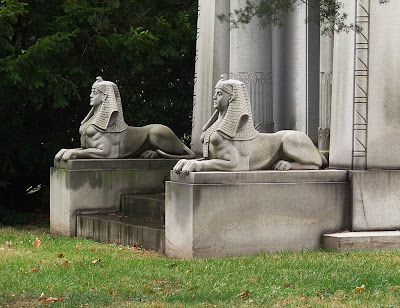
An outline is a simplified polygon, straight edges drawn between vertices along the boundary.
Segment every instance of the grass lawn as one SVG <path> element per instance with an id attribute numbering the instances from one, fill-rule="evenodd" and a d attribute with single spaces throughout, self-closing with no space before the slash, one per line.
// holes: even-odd
<path id="1" fill-rule="evenodd" d="M 33 307 L 45 304 L 54 307 L 242 307 L 246 306 L 263 307 L 400 307 L 400 250 L 340 253 L 321 251 L 311 252 L 264 254 L 248 257 L 184 260 L 168 258 L 160 254 L 131 247 L 98 243 L 88 240 L 55 236 L 48 233 L 48 229 L 32 228 L 24 230 L 0 226 L 0 307 Z"/>

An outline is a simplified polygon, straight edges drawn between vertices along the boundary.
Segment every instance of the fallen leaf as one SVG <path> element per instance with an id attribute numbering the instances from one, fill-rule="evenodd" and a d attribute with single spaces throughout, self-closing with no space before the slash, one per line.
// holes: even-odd
<path id="1" fill-rule="evenodd" d="M 118 291 L 115 291 L 111 293 L 113 294 L 111 295 L 116 296 L 118 293 Z"/>
<path id="2" fill-rule="evenodd" d="M 10 240 L 11 241 L 6 241 L 6 243 L 10 248 L 12 245 L 12 241 Z"/>
<path id="3" fill-rule="evenodd" d="M 33 243 L 31 244 L 35 247 L 38 247 L 41 243 L 42 240 L 43 242 L 43 239 L 37 237 Z"/>
<path id="4" fill-rule="evenodd" d="M 365 285 L 360 286 L 362 287 L 356 287 L 355 290 L 354 288 L 352 292 L 355 293 L 360 293 L 365 287 Z"/>
<path id="5" fill-rule="evenodd" d="M 246 291 L 242 292 L 235 297 L 239 298 L 243 298 L 248 296 L 249 292 L 247 289 Z"/>
<path id="6" fill-rule="evenodd" d="M 389 289 L 391 291 L 395 290 L 400 288 L 400 286 L 396 285 L 397 286 L 390 286 Z"/>
<path id="7" fill-rule="evenodd" d="M 96 259 L 98 260 L 93 260 L 91 263 L 95 265 L 99 263 L 101 260 L 102 259 Z"/>
<path id="8" fill-rule="evenodd" d="M 44 297 L 43 299 L 44 299 L 43 303 L 46 304 L 44 303 L 57 302 L 61 301 L 61 297 L 57 296 L 59 297 L 47 297 L 49 298 Z"/>
<path id="9" fill-rule="evenodd" d="M 38 264 L 37 267 L 32 269 L 31 271 L 34 272 L 38 272 L 40 266 Z"/>
<path id="10" fill-rule="evenodd" d="M 58 254 L 58 258 L 63 258 L 64 256 L 62 253 L 60 254 Z"/>
<path id="11" fill-rule="evenodd" d="M 69 262 L 70 261 L 66 260 L 60 264 L 61 267 L 68 268 Z"/>
<path id="12" fill-rule="evenodd" d="M 21 274 L 24 270 L 21 266 L 20 271 Z"/>
<path id="13" fill-rule="evenodd" d="M 248 281 L 257 282 L 257 279 L 251 278 L 249 278 Z"/>

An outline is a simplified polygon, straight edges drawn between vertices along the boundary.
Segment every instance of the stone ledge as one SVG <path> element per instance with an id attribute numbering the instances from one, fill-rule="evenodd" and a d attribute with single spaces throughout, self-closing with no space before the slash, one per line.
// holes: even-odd
<path id="1" fill-rule="evenodd" d="M 369 232 L 345 232 L 329 234 L 323 234 L 323 246 L 325 249 L 329 249 L 342 251 L 357 250 L 391 249 L 396 249 L 400 248 L 400 231 L 373 231 Z"/>
<path id="2" fill-rule="evenodd" d="M 54 161 L 54 167 L 59 169 L 78 170 L 83 170 L 114 169 L 151 169 L 164 168 L 172 169 L 178 160 L 176 159 L 74 159 L 66 161 Z"/>
<path id="3" fill-rule="evenodd" d="M 187 175 L 181 173 L 177 174 L 171 170 L 171 182 L 187 183 L 192 184 L 229 184 L 252 183 L 308 183 L 319 182 L 323 183 L 332 182 L 348 182 L 348 171 L 344 170 L 305 170 L 279 171 L 266 170 L 264 171 L 230 172 L 219 172 L 215 171 L 211 172 L 192 172 Z"/>

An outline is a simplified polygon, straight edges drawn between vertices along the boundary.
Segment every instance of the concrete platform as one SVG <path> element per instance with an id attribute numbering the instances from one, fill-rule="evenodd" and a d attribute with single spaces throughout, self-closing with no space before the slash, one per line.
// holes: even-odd
<path id="1" fill-rule="evenodd" d="M 115 243 L 123 245 L 134 245 L 157 251 L 163 253 L 165 252 L 165 235 L 163 222 L 158 221 L 154 221 L 147 219 L 139 219 L 127 216 L 120 213 L 115 213 L 111 214 L 85 215 L 77 215 L 77 236 L 83 238 L 92 239 L 96 241 L 111 243 Z"/>
<path id="2" fill-rule="evenodd" d="M 400 231 L 371 231 L 369 232 L 344 232 L 329 234 L 324 234 L 323 239 L 323 246 L 325 249 L 329 249 L 342 251 L 359 250 L 393 249 L 400 249 Z"/>
<path id="3" fill-rule="evenodd" d="M 164 181 L 169 178 L 170 169 L 176 164 L 177 159 L 78 159 L 65 162 L 54 162 L 55 167 L 50 169 L 50 232 L 66 236 L 76 236 L 76 215 L 108 211 L 119 211 L 120 205 L 120 196 L 124 194 L 147 193 L 164 193 Z"/>
<path id="4" fill-rule="evenodd" d="M 318 170 L 314 171 L 264 171 L 242 172 L 193 172 L 188 175 L 171 173 L 171 181 L 166 182 L 166 199 L 165 218 L 166 252 L 167 256 L 189 258 L 246 255 L 264 252 L 291 250 L 310 250 L 319 248 L 323 234 L 348 228 L 349 208 L 347 202 L 349 198 L 349 185 L 346 171 L 338 170 Z"/>

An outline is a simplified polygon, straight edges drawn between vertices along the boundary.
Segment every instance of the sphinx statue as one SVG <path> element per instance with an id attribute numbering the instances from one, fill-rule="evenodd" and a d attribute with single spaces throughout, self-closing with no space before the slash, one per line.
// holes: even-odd
<path id="1" fill-rule="evenodd" d="M 177 173 L 182 172 L 186 174 L 193 171 L 242 171 L 275 169 L 273 170 L 318 169 L 327 166 L 327 160 L 318 150 L 308 136 L 304 133 L 292 130 L 285 130 L 274 133 L 258 133 L 253 124 L 250 101 L 247 89 L 244 83 L 237 80 L 227 79 L 225 74 L 221 80 L 216 85 L 213 98 L 215 111 L 204 127 L 201 139 L 203 146 L 203 159 L 195 160 L 180 159 L 173 169 Z"/>
<path id="2" fill-rule="evenodd" d="M 88 114 L 83 120 L 79 129 L 81 145 L 81 148 L 67 149 L 61 149 L 55 156 L 55 160 L 65 160 L 81 158 L 135 158 L 139 157 L 148 159 L 153 158 L 195 158 L 195 153 L 182 143 L 172 130 L 166 126 L 158 124 L 153 124 L 141 127 L 136 127 L 128 126 L 124 120 L 121 99 L 119 91 L 115 83 L 108 81 L 104 81 L 101 77 L 97 77 L 97 81 L 93 84 L 90 96 L 90 104 L 92 107 Z"/>

